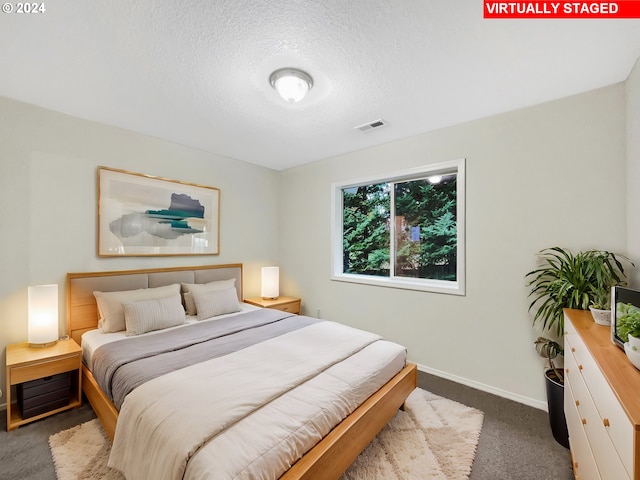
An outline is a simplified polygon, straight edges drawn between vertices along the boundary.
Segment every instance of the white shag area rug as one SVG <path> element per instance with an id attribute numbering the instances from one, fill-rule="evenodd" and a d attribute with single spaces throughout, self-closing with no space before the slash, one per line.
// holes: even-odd
<path id="1" fill-rule="evenodd" d="M 405 411 L 399 411 L 342 476 L 340 480 L 461 480 L 469 478 L 483 420 L 483 413 L 478 410 L 438 396 L 422 389 L 417 389 L 407 398 Z M 123 480 L 124 476 L 106 465 L 111 445 L 100 425 L 99 420 L 95 419 L 51 436 L 49 441 L 58 480 Z"/>

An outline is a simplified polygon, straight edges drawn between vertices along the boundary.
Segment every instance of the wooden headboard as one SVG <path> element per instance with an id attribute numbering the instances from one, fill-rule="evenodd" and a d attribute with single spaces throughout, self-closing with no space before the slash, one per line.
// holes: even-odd
<path id="1" fill-rule="evenodd" d="M 214 281 L 236 278 L 236 286 L 239 301 L 243 301 L 242 286 L 242 264 L 225 264 L 201 266 L 176 267 L 119 271 L 68 273 L 66 279 L 67 315 L 67 327 L 68 335 L 80 345 L 82 334 L 89 330 L 96 329 L 98 324 L 98 310 L 93 291 L 117 291 L 156 287 L 178 283 L 206 283 Z"/>

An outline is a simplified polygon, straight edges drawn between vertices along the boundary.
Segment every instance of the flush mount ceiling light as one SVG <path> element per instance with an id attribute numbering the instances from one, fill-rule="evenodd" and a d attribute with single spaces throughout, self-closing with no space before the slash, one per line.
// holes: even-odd
<path id="1" fill-rule="evenodd" d="M 313 79 L 309 74 L 301 70 L 294 68 L 283 68 L 275 71 L 271 74 L 269 79 L 272 86 L 279 94 L 282 98 L 291 103 L 296 103 L 303 99 L 307 93 L 313 86 Z"/>

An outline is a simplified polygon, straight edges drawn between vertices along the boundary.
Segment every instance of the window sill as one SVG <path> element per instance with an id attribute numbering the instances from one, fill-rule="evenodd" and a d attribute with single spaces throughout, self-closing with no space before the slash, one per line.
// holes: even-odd
<path id="1" fill-rule="evenodd" d="M 364 275 L 342 274 L 335 274 L 331 276 L 331 280 L 345 282 L 363 284 L 391 288 L 395 288 L 430 292 L 464 296 L 465 292 L 464 286 L 457 282 L 453 282 L 433 280 L 418 280 L 407 278 L 390 278 Z"/>

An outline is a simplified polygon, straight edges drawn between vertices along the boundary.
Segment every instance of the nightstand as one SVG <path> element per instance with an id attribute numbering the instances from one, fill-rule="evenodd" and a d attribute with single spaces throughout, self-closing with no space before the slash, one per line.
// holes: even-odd
<path id="1" fill-rule="evenodd" d="M 22 425 L 68 409 L 81 406 L 82 348 L 73 340 L 59 340 L 55 345 L 47 347 L 29 347 L 28 342 L 6 346 L 6 370 L 7 430 L 11 431 Z M 17 401 L 12 401 L 12 386 L 16 393 Z"/>
<path id="2" fill-rule="evenodd" d="M 244 302 L 247 303 L 264 308 L 276 309 L 296 314 L 300 314 L 301 308 L 301 299 L 292 297 L 280 296 L 276 299 L 264 299 L 260 297 L 254 297 L 245 299 Z"/>

